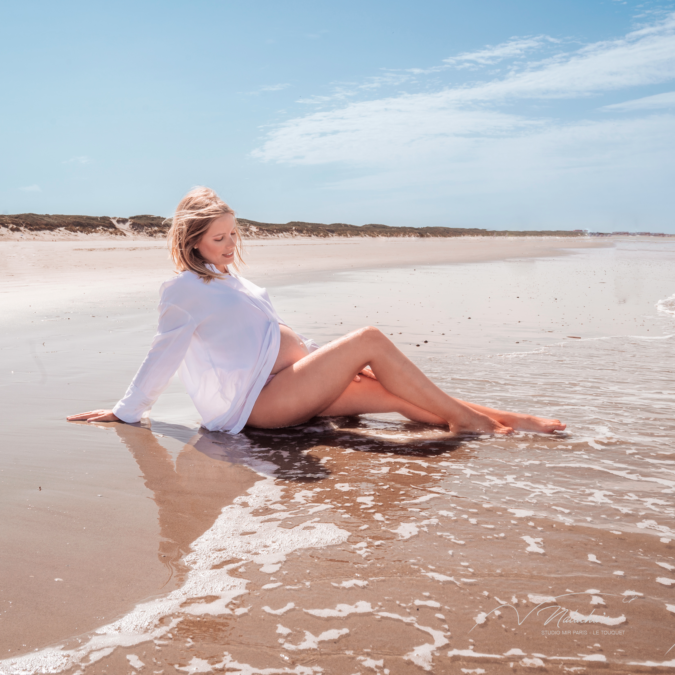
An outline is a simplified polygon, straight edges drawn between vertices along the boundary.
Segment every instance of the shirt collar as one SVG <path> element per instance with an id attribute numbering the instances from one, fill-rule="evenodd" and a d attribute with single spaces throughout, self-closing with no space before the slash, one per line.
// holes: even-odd
<path id="1" fill-rule="evenodd" d="M 211 271 L 216 274 L 220 275 L 224 274 L 214 265 L 206 262 L 205 267 Z M 224 275 L 227 277 L 230 276 L 235 277 L 236 275 L 233 271 L 228 270 L 228 274 Z"/>

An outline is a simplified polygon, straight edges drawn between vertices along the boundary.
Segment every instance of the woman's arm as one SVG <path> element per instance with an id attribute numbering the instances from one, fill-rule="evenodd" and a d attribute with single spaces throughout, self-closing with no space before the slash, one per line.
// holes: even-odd
<path id="1" fill-rule="evenodd" d="M 68 417 L 69 421 L 85 420 L 101 422 L 121 420 L 128 423 L 138 422 L 144 412 L 151 408 L 177 370 L 186 353 L 196 326 L 189 313 L 175 305 L 163 303 L 160 307 L 159 327 L 149 351 L 123 398 L 116 404 L 112 411 L 106 410 L 97 410 Z"/>

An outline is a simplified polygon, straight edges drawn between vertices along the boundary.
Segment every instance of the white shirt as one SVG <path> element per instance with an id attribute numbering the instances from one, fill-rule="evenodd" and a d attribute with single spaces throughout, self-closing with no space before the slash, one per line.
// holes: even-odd
<path id="1" fill-rule="evenodd" d="M 259 394 L 265 384 L 277 358 L 280 342 L 279 323 L 285 324 L 276 314 L 266 290 L 233 273 L 206 283 L 193 272 L 186 271 L 161 285 L 158 329 L 148 353 L 125 395 L 112 410 L 116 416 L 128 423 L 138 422 L 145 411 L 149 410 L 177 371 L 202 418 L 202 426 L 211 431 L 225 431 L 236 434 L 244 427 Z M 314 342 L 299 335 L 311 352 L 319 347 Z"/>

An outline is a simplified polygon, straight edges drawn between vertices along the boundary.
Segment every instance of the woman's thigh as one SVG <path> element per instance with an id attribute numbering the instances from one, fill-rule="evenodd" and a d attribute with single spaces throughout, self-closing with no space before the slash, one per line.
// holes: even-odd
<path id="1" fill-rule="evenodd" d="M 257 399 L 247 423 L 251 426 L 265 428 L 277 428 L 301 423 L 321 413 L 334 403 L 347 388 L 354 377 L 368 363 L 363 346 L 364 331 L 356 331 L 326 345 L 278 373 L 263 389 Z"/>

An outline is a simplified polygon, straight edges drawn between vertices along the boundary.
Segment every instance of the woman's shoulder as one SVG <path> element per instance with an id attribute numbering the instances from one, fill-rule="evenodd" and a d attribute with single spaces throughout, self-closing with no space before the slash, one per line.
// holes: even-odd
<path id="1" fill-rule="evenodd" d="M 170 278 L 163 282 L 160 288 L 162 290 L 174 288 L 180 288 L 194 283 L 194 281 L 199 279 L 199 277 L 190 271 L 181 271 L 183 272 L 176 273 Z"/>
<path id="2" fill-rule="evenodd" d="M 251 290 L 254 290 L 258 292 L 264 292 L 265 288 L 259 286 L 235 272 L 232 272 L 231 275 L 234 278 L 243 286 Z"/>
<path id="3" fill-rule="evenodd" d="M 162 302 L 171 302 L 175 304 L 193 303 L 199 298 L 208 298 L 212 296 L 215 291 L 219 296 L 233 289 L 227 284 L 220 284 L 215 280 L 207 282 L 194 272 L 189 270 L 185 270 L 177 274 L 163 283 L 160 288 L 160 296 Z"/>
<path id="4" fill-rule="evenodd" d="M 187 291 L 194 295 L 196 289 L 204 284 L 197 275 L 189 271 L 184 271 L 179 273 L 162 283 L 160 287 L 160 296 L 163 302 L 170 302 L 179 298 Z"/>

